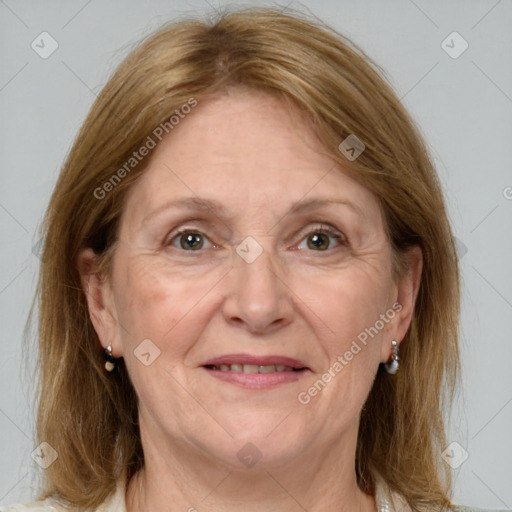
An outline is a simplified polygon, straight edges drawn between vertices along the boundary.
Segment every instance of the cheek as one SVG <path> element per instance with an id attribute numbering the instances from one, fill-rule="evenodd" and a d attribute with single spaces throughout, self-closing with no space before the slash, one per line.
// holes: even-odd
<path id="1" fill-rule="evenodd" d="M 317 335 L 327 360 L 322 375 L 315 375 L 309 384 L 312 398 L 317 407 L 344 412 L 342 414 L 329 416 L 328 423 L 339 427 L 338 423 L 357 416 L 371 388 L 380 360 L 381 341 L 384 330 L 372 330 L 383 314 L 386 310 L 391 284 L 391 278 L 379 268 L 387 268 L 382 261 L 381 265 L 355 264 L 332 273 L 328 276 L 316 275 L 316 293 L 308 293 L 308 299 L 304 301 L 321 320 L 326 327 L 321 329 L 328 335 Z M 320 378 L 326 385 L 317 383 Z"/>
<path id="2" fill-rule="evenodd" d="M 305 294 L 307 283 L 305 279 L 298 287 L 304 292 L 304 304 L 308 307 L 303 309 L 310 319 L 309 324 L 318 326 L 315 335 L 318 345 L 323 354 L 322 371 L 313 375 L 308 384 L 309 388 L 304 390 L 320 409 L 343 411 L 344 412 L 329 419 L 339 427 L 338 423 L 357 416 L 370 390 L 380 362 L 381 342 L 385 328 L 374 330 L 376 323 L 381 327 L 380 317 L 386 310 L 391 283 L 390 277 L 383 271 L 386 267 L 382 261 L 380 265 L 354 264 L 325 275 L 318 273 L 311 279 L 307 279 L 308 283 L 315 282 L 315 289 Z"/>
<path id="3" fill-rule="evenodd" d="M 167 427 L 176 435 L 182 435 L 183 424 L 198 421 L 197 402 L 191 399 L 183 372 L 184 361 L 205 328 L 217 306 L 215 302 L 215 285 L 221 282 L 225 271 L 195 272 L 174 271 L 163 257 L 140 256 L 131 258 L 124 264 L 118 264 L 116 277 L 118 285 L 116 303 L 119 307 L 120 335 L 123 355 L 127 369 L 139 400 L 140 413 L 144 423 L 160 423 L 164 417 Z M 141 342 L 149 338 L 161 352 L 148 366 L 136 357 L 137 348 L 141 346 Z M 211 428 L 210 416 L 206 414 L 205 429 Z"/>
<path id="4" fill-rule="evenodd" d="M 149 338 L 169 357 L 184 352 L 193 341 L 195 333 L 201 331 L 203 323 L 207 321 L 207 315 L 198 316 L 194 311 L 200 311 L 201 301 L 220 279 L 217 273 L 187 275 L 172 269 L 162 257 L 141 256 L 130 259 L 128 265 L 119 265 L 118 281 L 120 285 L 117 298 L 119 320 L 122 326 L 121 335 L 124 348 L 133 350 L 143 340 Z M 194 323 L 188 320 L 194 313 Z"/>
<path id="5" fill-rule="evenodd" d="M 371 272 L 356 265 L 327 275 L 318 275 L 301 283 L 303 302 L 321 320 L 320 324 L 327 333 L 326 340 L 330 356 L 338 355 L 348 349 L 351 341 L 355 339 L 378 321 L 381 314 L 385 312 L 391 284 L 390 279 L 381 272 L 375 270 Z M 315 283 L 314 290 L 310 285 L 311 281 Z"/>
<path id="6" fill-rule="evenodd" d="M 323 277 L 317 276 L 315 293 L 310 292 L 304 302 L 311 310 L 309 317 L 318 327 L 315 338 L 324 355 L 322 371 L 312 375 L 301 391 L 300 402 L 310 414 L 324 418 L 323 427 L 328 432 L 341 432 L 357 419 L 373 383 L 380 360 L 381 332 L 373 336 L 368 336 L 365 330 L 374 325 L 385 309 L 389 289 L 385 277 L 376 273 L 360 272 L 352 268 Z"/>

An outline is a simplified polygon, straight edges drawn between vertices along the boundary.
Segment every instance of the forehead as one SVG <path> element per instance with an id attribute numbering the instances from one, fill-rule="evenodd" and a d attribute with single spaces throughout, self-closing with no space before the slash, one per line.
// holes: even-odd
<path id="1" fill-rule="evenodd" d="M 350 177 L 344 169 L 330 157 L 300 112 L 264 93 L 235 90 L 201 103 L 170 132 L 155 149 L 150 164 L 129 194 L 129 215 L 139 217 L 171 200 L 193 196 L 215 200 L 230 208 L 247 210 L 250 206 L 261 209 L 286 207 L 304 198 L 335 196 L 363 205 L 369 214 L 380 216 L 377 200 L 370 191 Z"/>

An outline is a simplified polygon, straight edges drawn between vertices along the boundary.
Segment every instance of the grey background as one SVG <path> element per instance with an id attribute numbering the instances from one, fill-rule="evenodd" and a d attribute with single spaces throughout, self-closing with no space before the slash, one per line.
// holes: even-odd
<path id="1" fill-rule="evenodd" d="M 512 340 L 512 272 L 510 268 L 512 249 L 512 40 L 512 0 L 451 1 L 401 0 L 387 1 L 325 0 L 321 2 L 292 2 L 292 7 L 311 11 L 351 38 L 386 69 L 393 86 L 422 129 L 437 164 L 446 193 L 450 214 L 459 244 L 464 296 L 461 337 L 464 377 L 449 430 L 449 441 L 458 443 L 468 452 L 469 458 L 455 470 L 455 502 L 490 508 L 512 508 Z M 30 1 L 0 0 L 0 231 L 1 241 L 0 292 L 1 337 L 0 372 L 0 503 L 30 500 L 37 467 L 30 454 L 35 448 L 33 440 L 33 377 L 23 364 L 22 335 L 36 280 L 39 260 L 31 249 L 38 240 L 38 227 L 60 167 L 87 112 L 111 71 L 138 39 L 169 19 L 210 9 L 206 1 L 177 2 L 150 0 L 111 1 Z M 51 56 L 44 60 L 30 46 L 43 30 L 49 32 L 60 46 Z M 470 47 L 455 60 L 440 45 L 451 32 L 458 31 Z M 256 5 L 261 3 L 209 2 L 213 5 Z M 460 458 L 461 448 L 455 446 L 452 459 Z M 459 42 L 444 43 L 461 49 Z"/>

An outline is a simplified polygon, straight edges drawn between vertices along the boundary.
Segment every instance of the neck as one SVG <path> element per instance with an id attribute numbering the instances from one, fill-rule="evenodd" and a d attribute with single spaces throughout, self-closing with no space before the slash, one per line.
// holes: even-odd
<path id="1" fill-rule="evenodd" d="M 376 512 L 375 498 L 364 493 L 358 488 L 354 469 L 355 443 L 339 442 L 338 446 L 321 451 L 316 447 L 302 453 L 285 465 L 265 465 L 262 461 L 251 468 L 241 470 L 195 451 L 183 448 L 184 443 L 173 443 L 171 447 L 159 441 L 157 436 L 142 433 L 146 465 L 129 483 L 126 495 L 127 512 L 160 511 L 183 511 L 194 512 L 205 510 L 216 512 L 233 512 L 242 509 L 246 512 L 259 512 L 267 510 L 278 510 L 282 512 L 297 512 L 306 510 L 310 512 Z"/>

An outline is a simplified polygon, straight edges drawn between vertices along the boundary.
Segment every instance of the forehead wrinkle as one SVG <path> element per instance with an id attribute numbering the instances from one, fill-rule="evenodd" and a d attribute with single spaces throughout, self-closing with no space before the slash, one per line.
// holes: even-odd
<path id="1" fill-rule="evenodd" d="M 224 204 L 217 200 L 195 197 L 186 197 L 172 200 L 166 202 L 145 216 L 141 223 L 142 225 L 146 225 L 149 221 L 163 212 L 172 209 L 187 209 L 193 211 L 201 211 L 210 213 L 219 218 L 229 219 L 231 216 Z"/>
<path id="2" fill-rule="evenodd" d="M 213 199 L 201 198 L 197 197 L 185 197 L 168 201 L 161 205 L 151 212 L 142 220 L 141 225 L 144 226 L 154 218 L 165 211 L 172 209 L 187 209 L 191 211 L 201 211 L 210 213 L 224 221 L 233 219 L 234 215 L 230 213 L 227 207 L 220 201 Z M 279 224 L 286 216 L 296 214 L 302 214 L 333 205 L 341 205 L 349 207 L 355 213 L 359 216 L 365 217 L 363 210 L 355 203 L 349 200 L 336 198 L 313 198 L 306 200 L 300 200 L 292 204 L 288 210 L 277 224 Z"/>

